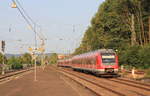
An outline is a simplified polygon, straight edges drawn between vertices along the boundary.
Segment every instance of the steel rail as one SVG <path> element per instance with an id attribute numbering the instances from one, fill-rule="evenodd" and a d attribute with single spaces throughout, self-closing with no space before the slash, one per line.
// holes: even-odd
<path id="1" fill-rule="evenodd" d="M 71 72 L 64 70 L 59 70 L 59 71 L 67 73 L 78 78 L 90 83 L 100 88 L 102 88 L 110 92 L 119 96 L 126 96 L 126 95 L 121 93 L 114 90 L 101 85 L 89 80 L 75 74 L 74 74 Z M 57 70 L 59 69 L 54 68 Z M 85 86 L 84 84 L 83 86 Z M 67 77 L 68 77 L 68 76 L 67 75 Z M 78 81 L 78 83 L 79 83 L 79 82 Z M 89 89 L 89 88 L 88 87 L 88 89 Z M 90 88 L 90 90 L 91 90 L 91 89 Z M 92 91 L 93 91 L 93 90 L 92 89 Z"/>
<path id="2" fill-rule="evenodd" d="M 4 75 L 0 76 L 0 82 L 6 81 L 5 80 L 5 79 L 19 74 L 24 73 L 28 71 L 33 70 L 32 67 L 31 69 L 27 69 L 19 71 L 12 72 Z"/>

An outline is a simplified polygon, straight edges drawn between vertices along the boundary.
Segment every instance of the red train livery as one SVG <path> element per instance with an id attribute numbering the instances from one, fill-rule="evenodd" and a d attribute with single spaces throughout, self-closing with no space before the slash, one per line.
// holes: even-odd
<path id="1" fill-rule="evenodd" d="M 63 67 L 70 67 L 76 70 L 86 71 L 89 72 L 100 75 L 106 75 L 104 74 L 113 75 L 117 75 L 118 71 L 118 57 L 116 53 L 111 49 L 102 49 L 92 52 L 90 52 L 74 56 L 68 59 L 63 60 L 59 60 L 58 62 L 58 66 Z"/>

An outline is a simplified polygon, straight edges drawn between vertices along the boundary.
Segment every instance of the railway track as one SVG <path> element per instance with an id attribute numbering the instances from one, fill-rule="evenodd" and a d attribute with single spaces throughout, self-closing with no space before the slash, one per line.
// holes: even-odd
<path id="1" fill-rule="evenodd" d="M 140 88 L 145 90 L 150 91 L 150 84 L 147 84 L 136 81 L 131 80 L 124 78 L 112 78 L 114 79 L 109 79 L 109 80 L 120 83 L 124 84 L 135 87 Z"/>
<path id="2" fill-rule="evenodd" d="M 87 88 L 98 96 L 125 96 L 127 95 L 123 94 L 120 92 L 108 87 L 109 86 L 104 85 L 94 81 L 93 79 L 87 78 L 84 76 L 84 77 L 81 75 L 79 75 L 73 72 L 64 70 L 60 69 L 62 70 L 54 69 L 62 73 L 66 76 L 78 83 Z"/>
<path id="3" fill-rule="evenodd" d="M 150 86 L 150 84 L 146 83 L 144 83 L 137 81 L 125 78 L 117 78 L 118 80 L 122 80 L 122 81 L 134 83 L 145 86 Z"/>
<path id="4" fill-rule="evenodd" d="M 92 91 L 96 91 L 98 95 L 99 96 L 103 95 L 106 96 L 149 96 L 150 92 L 150 88 L 149 84 L 146 84 L 131 80 L 128 80 L 124 78 L 102 78 L 96 77 L 92 75 L 82 73 L 74 71 L 63 69 L 61 67 L 61 72 L 62 70 L 65 74 L 69 74 L 75 77 L 84 80 L 81 82 L 79 83 L 83 83 L 82 82 L 85 81 L 92 84 L 92 85 L 88 86 L 87 86 L 84 84 L 81 85 L 88 87 L 88 89 L 91 89 Z M 94 88 L 90 87 L 93 85 L 94 86 L 96 87 Z M 75 81 L 78 82 L 80 81 Z"/>
<path id="5" fill-rule="evenodd" d="M 98 89 L 96 87 L 101 88 L 100 89 L 102 88 L 110 92 L 112 92 L 108 94 L 111 94 L 121 96 L 125 96 L 125 95 L 110 88 L 103 86 L 102 85 L 95 82 L 92 82 L 94 81 L 89 79 L 76 75 L 78 74 L 74 74 L 70 72 L 65 71 L 65 72 L 74 76 L 81 79 L 94 85 L 95 86 L 97 86 L 94 88 L 93 89 L 96 89 L 95 88 Z M 101 96 L 101 92 L 97 92 L 97 94 L 99 94 L 99 96 Z M 92 90 L 92 89 L 92 87 L 88 86 L 90 88 L 87 88 Z M 95 90 L 93 90 L 94 93 Z M 104 93 L 103 92 L 103 94 L 104 94 Z M 95 93 L 96 93 L 96 92 L 95 92 Z"/>
<path id="6" fill-rule="evenodd" d="M 20 74 L 24 73 L 28 71 L 33 70 L 33 68 L 29 68 L 31 69 L 26 69 L 18 71 L 8 73 L 4 75 L 0 75 L 0 82 L 3 82 L 10 79 L 11 77 L 16 76 Z"/>

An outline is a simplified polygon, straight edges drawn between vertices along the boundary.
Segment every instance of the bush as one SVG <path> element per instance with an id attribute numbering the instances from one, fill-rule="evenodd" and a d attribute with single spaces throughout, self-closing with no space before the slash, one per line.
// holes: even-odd
<path id="1" fill-rule="evenodd" d="M 145 78 L 150 78 L 150 68 L 147 70 L 146 71 Z"/>
<path id="2" fill-rule="evenodd" d="M 56 53 L 53 53 L 50 57 L 50 64 L 56 64 L 58 59 L 57 57 L 58 57 Z"/>
<path id="3" fill-rule="evenodd" d="M 21 60 L 18 56 L 18 58 L 12 57 L 9 59 L 8 60 L 8 65 L 11 65 L 11 68 L 14 69 L 22 69 L 23 67 Z"/>
<path id="4" fill-rule="evenodd" d="M 119 52 L 119 58 L 120 56 L 119 60 L 120 64 L 125 64 L 129 66 L 138 67 L 138 66 L 140 63 L 139 57 L 140 59 L 138 52 L 139 54 L 140 47 L 139 46 L 135 46 L 133 47 L 126 48 L 123 52 L 122 50 L 120 54 Z"/>
<path id="5" fill-rule="evenodd" d="M 121 65 L 125 65 L 131 68 L 132 67 L 141 68 L 139 69 L 143 68 L 141 69 L 146 69 L 150 68 L 150 58 L 149 60 L 150 54 L 150 45 L 148 45 L 143 47 L 139 46 L 127 47 L 126 49 L 119 52 L 119 62 Z"/>
<path id="6" fill-rule="evenodd" d="M 23 69 L 23 65 L 18 63 L 16 63 L 12 65 L 12 69 Z"/>
<path id="7" fill-rule="evenodd" d="M 150 58 L 149 60 L 150 54 L 150 46 L 146 46 L 142 48 L 139 52 L 140 65 L 139 66 L 144 69 L 150 68 Z"/>

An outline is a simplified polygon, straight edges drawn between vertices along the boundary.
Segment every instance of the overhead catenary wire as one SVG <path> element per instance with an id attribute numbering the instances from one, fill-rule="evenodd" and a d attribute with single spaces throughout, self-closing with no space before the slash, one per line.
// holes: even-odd
<path id="1" fill-rule="evenodd" d="M 20 6 L 15 7 L 17 8 L 21 15 L 27 23 L 29 26 L 33 28 L 32 24 L 30 22 L 26 16 L 24 14 L 19 7 Z M 16 4 L 16 1 L 14 0 L 11 1 Z"/>
<path id="2" fill-rule="evenodd" d="M 36 24 L 36 22 L 31 18 L 25 9 L 23 7 L 21 4 L 18 0 L 16 0 L 17 5 L 19 5 L 20 9 L 22 10 L 25 15 L 31 22 L 34 25 L 34 28 L 36 26 L 36 27 L 40 27 L 40 29 L 41 29 L 41 26 L 40 25 Z M 43 39 L 44 37 L 43 34 L 41 33 L 41 30 L 39 31 L 39 33 L 37 32 L 37 34 L 40 39 Z M 43 38 L 41 38 L 41 34 Z M 39 33 L 40 33 L 40 34 Z"/>
<path id="3" fill-rule="evenodd" d="M 35 20 L 32 20 L 32 19 L 25 10 L 22 6 L 20 2 L 17 0 L 16 1 L 17 5 L 19 5 L 19 6 L 27 17 L 33 24 L 37 24 L 33 21 Z"/>
<path id="4" fill-rule="evenodd" d="M 26 14 L 22 12 L 22 10 L 19 8 L 19 6 L 14 7 L 17 8 L 18 10 L 22 16 L 31 28 L 32 30 L 35 33 L 35 51 L 34 51 L 34 55 L 33 56 L 34 56 L 34 81 L 37 81 L 37 76 L 36 75 L 37 75 L 37 72 L 36 72 L 36 66 L 37 66 L 37 63 L 36 63 L 37 61 L 36 61 L 37 59 L 36 59 L 36 55 L 35 55 L 37 51 L 36 51 L 37 50 L 37 38 L 36 35 L 37 35 L 37 31 L 36 31 L 36 24 L 34 24 L 34 26 L 32 26 L 32 21 L 31 21 L 32 19 L 31 18 L 30 19 L 28 18 L 29 15 L 28 16 L 26 15 L 27 13 Z M 12 0 L 14 4 L 16 4 L 15 0 Z M 21 5 L 21 4 L 20 4 Z M 23 8 L 23 7 L 22 7 Z M 24 10 L 24 9 L 23 10 Z M 31 20 L 30 19 L 31 19 Z"/>
<path id="5" fill-rule="evenodd" d="M 37 43 L 36 38 L 37 40 L 36 34 L 40 39 L 42 39 L 40 34 L 36 31 L 36 26 L 37 28 L 36 24 L 37 25 L 33 20 L 28 14 L 22 6 L 20 2 L 17 0 L 13 0 L 11 1 L 17 5 L 16 7 L 21 15 L 24 19 L 31 29 L 36 35 L 35 34 L 35 45 L 37 48 Z"/>

